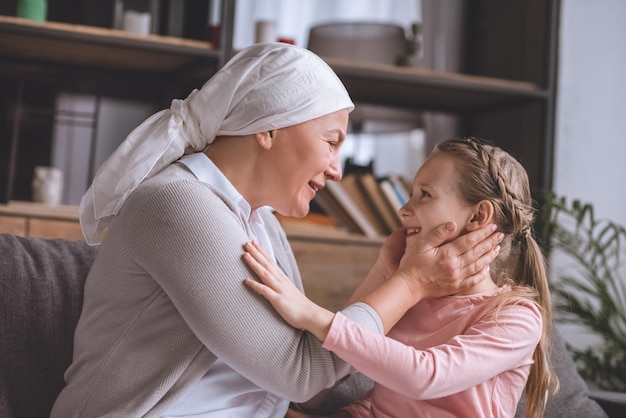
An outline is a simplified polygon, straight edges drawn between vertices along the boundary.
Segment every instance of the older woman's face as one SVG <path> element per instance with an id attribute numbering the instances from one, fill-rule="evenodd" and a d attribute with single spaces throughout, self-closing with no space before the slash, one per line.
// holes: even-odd
<path id="1" fill-rule="evenodd" d="M 273 179 L 270 184 L 269 194 L 270 206 L 284 216 L 303 217 L 308 213 L 310 201 L 315 197 L 317 190 L 325 186 L 326 180 L 340 181 L 342 175 L 339 149 L 345 140 L 349 111 L 343 110 L 294 126 L 277 130 L 275 134 L 273 161 Z"/>

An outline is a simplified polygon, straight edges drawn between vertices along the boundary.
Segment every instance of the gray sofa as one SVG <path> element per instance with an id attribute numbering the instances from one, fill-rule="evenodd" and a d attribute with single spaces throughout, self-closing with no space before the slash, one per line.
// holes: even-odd
<path id="1" fill-rule="evenodd" d="M 65 370 L 71 362 L 73 334 L 81 309 L 83 284 L 96 253 L 96 249 L 81 242 L 62 240 L 47 240 L 19 237 L 0 233 L 0 418 L 34 418 L 47 416 L 57 395 L 64 385 L 63 376 Z M 561 391 L 549 402 L 546 418 L 591 418 L 607 416 L 599 405 L 588 397 L 587 387 L 575 370 L 573 363 L 557 334 L 557 344 L 552 354 L 552 359 L 561 380 Z M 371 382 L 359 374 L 339 386 L 327 401 L 325 407 L 340 405 L 363 393 L 371 386 Z"/>

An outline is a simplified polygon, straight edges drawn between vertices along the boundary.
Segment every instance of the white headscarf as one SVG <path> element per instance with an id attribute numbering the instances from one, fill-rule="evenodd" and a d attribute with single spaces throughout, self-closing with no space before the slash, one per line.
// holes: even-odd
<path id="1" fill-rule="evenodd" d="M 153 176 L 185 154 L 202 151 L 219 135 L 247 135 L 294 125 L 344 109 L 352 110 L 354 106 L 345 88 L 333 70 L 320 58 L 306 49 L 282 43 L 254 44 L 238 53 L 198 90 L 194 90 L 185 100 L 176 99 L 171 102 L 171 107 L 154 114 L 132 131 L 124 141 L 102 165 L 80 203 L 80 222 L 86 242 L 92 246 L 100 243 L 100 234 L 119 211 L 130 194 L 142 181 Z"/>

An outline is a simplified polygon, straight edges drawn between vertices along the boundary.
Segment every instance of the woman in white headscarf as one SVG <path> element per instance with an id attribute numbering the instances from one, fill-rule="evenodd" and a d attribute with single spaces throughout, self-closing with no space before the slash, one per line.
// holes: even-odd
<path id="1" fill-rule="evenodd" d="M 353 105 L 341 81 L 319 57 L 304 49 L 284 44 L 257 44 L 241 51 L 200 89 L 146 120 L 135 129 L 99 170 L 80 207 L 81 225 L 88 244 L 102 244 L 86 283 L 82 314 L 75 333 L 73 362 L 65 374 L 66 385 L 54 405 L 52 417 L 148 416 L 261 417 L 283 416 L 290 401 L 305 401 L 350 373 L 350 366 L 323 348 L 314 336 L 288 326 L 263 298 L 250 291 L 242 282 L 252 274 L 241 259 L 245 242 L 256 240 L 301 288 L 300 274 L 285 235 L 270 208 L 288 216 L 306 216 L 311 200 L 326 181 L 341 179 L 339 152 Z M 445 294 L 486 277 L 482 268 L 493 258 L 496 239 L 486 233 L 436 249 L 448 232 L 443 228 L 423 248 L 411 250 L 412 261 L 399 268 L 400 286 L 388 286 L 377 307 L 358 302 L 345 309 L 343 313 L 366 328 L 382 333 L 418 299 Z M 389 240 L 367 282 L 370 289 L 392 275 L 404 250 L 403 238 Z"/>

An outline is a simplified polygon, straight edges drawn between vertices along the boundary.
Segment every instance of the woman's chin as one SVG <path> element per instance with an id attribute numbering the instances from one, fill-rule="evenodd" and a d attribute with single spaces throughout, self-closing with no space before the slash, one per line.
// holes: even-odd
<path id="1" fill-rule="evenodd" d="M 286 217 L 299 218 L 304 218 L 309 213 L 310 209 L 308 205 L 306 207 L 300 208 L 290 208 L 288 211 L 277 209 L 275 207 L 275 211 L 279 213 L 281 215 Z"/>

